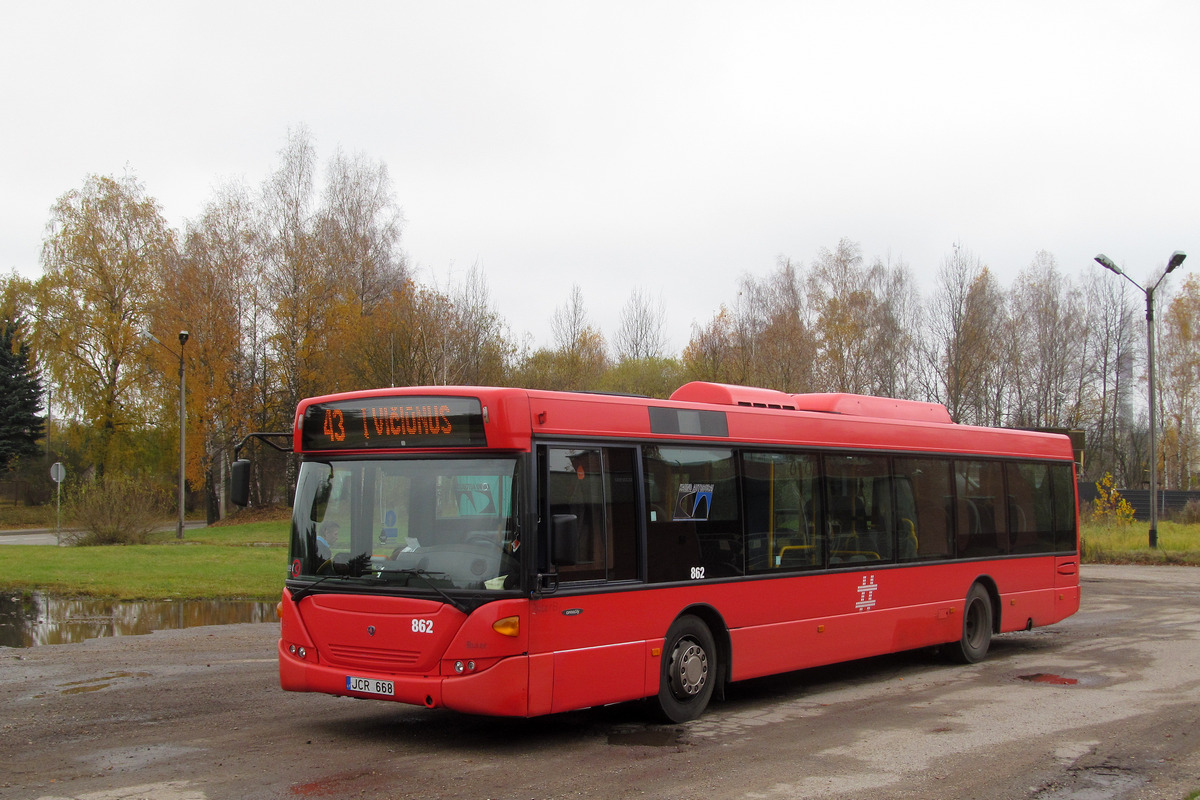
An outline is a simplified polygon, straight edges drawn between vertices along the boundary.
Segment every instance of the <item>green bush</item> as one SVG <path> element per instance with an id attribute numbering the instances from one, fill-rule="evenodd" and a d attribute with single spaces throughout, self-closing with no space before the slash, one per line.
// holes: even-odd
<path id="1" fill-rule="evenodd" d="M 63 508 L 64 518 L 82 530 L 67 538 L 73 545 L 124 545 L 145 543 L 148 537 L 169 515 L 169 498 L 162 488 L 148 481 L 125 475 L 107 475 L 100 479 L 80 484 L 68 496 Z"/>

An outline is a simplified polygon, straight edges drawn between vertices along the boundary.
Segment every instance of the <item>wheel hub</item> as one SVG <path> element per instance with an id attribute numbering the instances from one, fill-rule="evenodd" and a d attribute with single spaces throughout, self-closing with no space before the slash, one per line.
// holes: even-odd
<path id="1" fill-rule="evenodd" d="M 707 680 L 708 668 L 708 659 L 704 649 L 694 642 L 690 641 L 682 641 L 677 647 L 674 654 L 675 667 L 672 671 L 672 686 L 677 696 L 683 697 L 694 696 L 701 692 Z"/>

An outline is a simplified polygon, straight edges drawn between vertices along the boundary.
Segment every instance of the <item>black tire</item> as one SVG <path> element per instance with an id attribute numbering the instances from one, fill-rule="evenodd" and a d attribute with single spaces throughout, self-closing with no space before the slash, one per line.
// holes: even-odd
<path id="1" fill-rule="evenodd" d="M 707 625 L 695 616 L 681 616 L 670 628 L 665 639 L 660 674 L 660 686 L 657 698 L 662 715 L 669 723 L 681 723 L 698 718 L 706 708 L 713 694 L 714 686 L 720 675 L 717 650 L 713 636 Z"/>
<path id="2" fill-rule="evenodd" d="M 976 663 L 984 659 L 989 648 L 993 630 L 993 608 L 989 594 L 980 584 L 975 583 L 967 595 L 964 606 L 962 634 L 960 640 L 949 648 L 950 655 L 953 660 L 960 663 Z"/>

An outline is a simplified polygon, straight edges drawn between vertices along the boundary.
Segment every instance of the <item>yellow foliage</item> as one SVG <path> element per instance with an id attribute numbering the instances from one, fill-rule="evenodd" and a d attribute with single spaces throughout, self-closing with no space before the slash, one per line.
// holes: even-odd
<path id="1" fill-rule="evenodd" d="M 1098 494 L 1093 501 L 1093 519 L 1098 522 L 1105 522 L 1123 526 L 1131 524 L 1134 520 L 1134 509 L 1119 493 L 1115 487 L 1115 483 L 1111 473 L 1106 473 L 1100 482 L 1096 483 Z"/>

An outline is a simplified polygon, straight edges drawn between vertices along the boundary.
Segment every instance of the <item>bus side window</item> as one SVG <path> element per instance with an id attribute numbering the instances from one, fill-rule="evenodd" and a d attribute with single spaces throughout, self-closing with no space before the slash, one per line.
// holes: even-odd
<path id="1" fill-rule="evenodd" d="M 749 452 L 742 456 L 742 505 L 744 509 L 745 545 L 747 570 L 752 573 L 780 570 L 814 569 L 823 565 L 825 536 L 819 524 L 818 459 L 815 455 L 798 453 L 767 453 Z"/>
<path id="2" fill-rule="evenodd" d="M 1055 513 L 1055 549 L 1060 552 L 1075 550 L 1077 542 L 1075 493 L 1073 468 L 1067 465 L 1055 465 L 1050 468 L 1052 477 Z"/>
<path id="3" fill-rule="evenodd" d="M 1006 470 L 1009 514 L 1014 553 L 1023 554 L 1054 551 L 1055 547 L 1053 508 L 1049 483 L 1049 465 L 1042 463 L 1009 463 Z"/>
<path id="4" fill-rule="evenodd" d="M 745 572 L 745 557 L 737 491 L 736 462 L 732 451 L 725 448 L 676 448 L 649 446 L 643 448 L 643 468 L 647 501 L 646 535 L 647 541 L 648 579 L 652 582 L 683 581 L 739 575 Z"/>
<path id="5" fill-rule="evenodd" d="M 634 458 L 632 448 L 547 448 L 547 495 L 551 555 L 563 581 L 599 580 L 634 580 L 638 576 L 636 501 L 634 489 Z"/>
<path id="6" fill-rule="evenodd" d="M 894 535 L 889 460 L 884 456 L 828 455 L 824 457 L 829 533 L 829 561 L 830 565 L 851 562 L 875 562 L 892 560 Z"/>
<path id="7" fill-rule="evenodd" d="M 603 577 L 602 563 L 597 569 L 597 559 L 603 552 L 599 534 L 603 516 L 601 462 L 600 450 L 595 448 L 547 448 L 547 495 L 549 514 L 551 552 L 563 580 L 599 579 Z"/>
<path id="8" fill-rule="evenodd" d="M 918 517 L 914 492 L 910 476 L 897 474 L 893 478 L 895 497 L 895 513 L 898 530 L 898 560 L 911 560 L 917 558 L 918 548 L 917 521 Z"/>
<path id="9" fill-rule="evenodd" d="M 956 461 L 958 556 L 978 556 L 1005 555 L 1010 552 L 1010 539 L 1006 524 L 1007 508 L 1005 497 L 1002 463 L 990 461 Z"/>
<path id="10" fill-rule="evenodd" d="M 951 555 L 950 461 L 941 459 L 895 458 L 894 465 L 897 487 L 900 546 L 900 560 L 945 558 Z M 906 510 L 903 485 L 911 495 L 910 505 Z M 915 536 L 915 552 L 910 542 L 906 545 L 906 537 Z"/>

